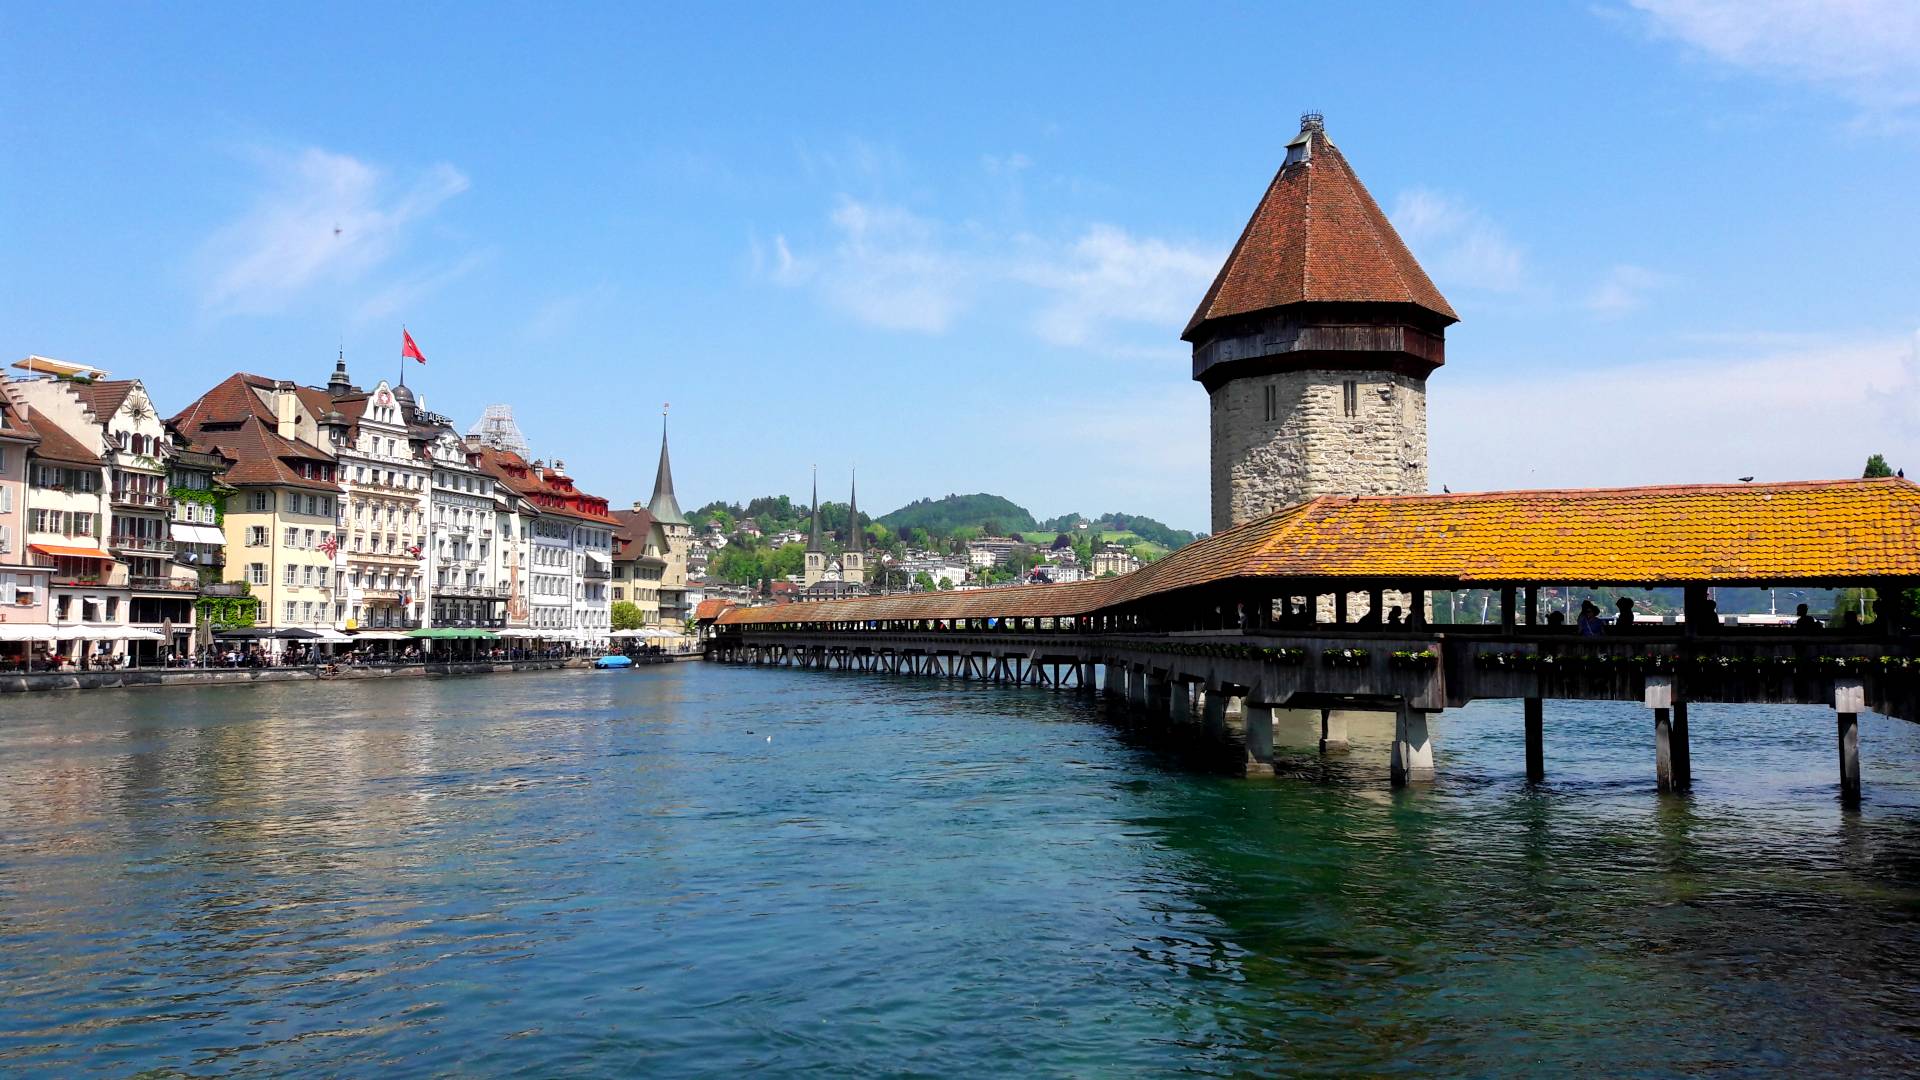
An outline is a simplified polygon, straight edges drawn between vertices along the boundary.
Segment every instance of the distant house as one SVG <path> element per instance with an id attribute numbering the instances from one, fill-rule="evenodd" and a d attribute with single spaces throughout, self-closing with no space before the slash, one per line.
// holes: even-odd
<path id="1" fill-rule="evenodd" d="M 1140 569 L 1144 564 L 1123 546 L 1113 543 L 1109 543 L 1093 555 L 1091 572 L 1094 577 L 1100 577 L 1108 574 L 1121 575 Z"/>
<path id="2" fill-rule="evenodd" d="M 966 543 L 969 561 L 973 566 L 984 568 L 1003 564 L 1009 559 L 1019 541 L 1007 537 L 983 537 Z"/>

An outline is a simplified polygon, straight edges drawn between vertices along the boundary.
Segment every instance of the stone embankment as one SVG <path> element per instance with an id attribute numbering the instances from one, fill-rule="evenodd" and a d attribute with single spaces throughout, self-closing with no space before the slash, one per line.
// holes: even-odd
<path id="1" fill-rule="evenodd" d="M 332 675 L 317 666 L 261 668 L 153 669 L 20 673 L 0 674 L 0 694 L 40 691 L 146 687 L 240 685 L 282 682 L 454 676 L 591 667 L 589 659 L 340 666 Z M 665 657 L 660 660 L 699 658 L 697 654 L 684 657 Z M 657 662 L 650 658 L 641 664 Z"/>

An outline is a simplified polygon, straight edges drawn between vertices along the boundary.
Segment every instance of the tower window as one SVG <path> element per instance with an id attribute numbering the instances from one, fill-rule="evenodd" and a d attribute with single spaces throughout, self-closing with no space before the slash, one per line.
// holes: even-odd
<path id="1" fill-rule="evenodd" d="M 1358 408 L 1358 391 L 1357 382 L 1353 380 L 1346 380 L 1343 386 L 1343 400 L 1345 416 L 1350 418 L 1357 416 Z"/>
<path id="2" fill-rule="evenodd" d="M 1266 422 L 1275 422 L 1278 418 L 1277 386 L 1267 385 L 1264 389 L 1264 398 L 1265 418 Z"/>

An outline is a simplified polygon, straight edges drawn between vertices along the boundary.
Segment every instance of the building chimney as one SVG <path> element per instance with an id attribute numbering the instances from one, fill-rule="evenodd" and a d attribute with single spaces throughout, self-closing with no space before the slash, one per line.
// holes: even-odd
<path id="1" fill-rule="evenodd" d="M 276 434 L 281 438 L 289 440 L 298 440 L 298 404 L 293 382 L 287 381 L 276 382 L 273 400 L 276 424 Z"/>

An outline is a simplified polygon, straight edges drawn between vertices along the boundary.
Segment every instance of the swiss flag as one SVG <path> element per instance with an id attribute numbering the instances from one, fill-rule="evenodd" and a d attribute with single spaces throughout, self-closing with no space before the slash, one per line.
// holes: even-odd
<path id="1" fill-rule="evenodd" d="M 403 340 L 402 355 L 403 359 L 410 357 L 422 364 L 426 364 L 426 359 L 407 330 L 403 326 Z"/>

